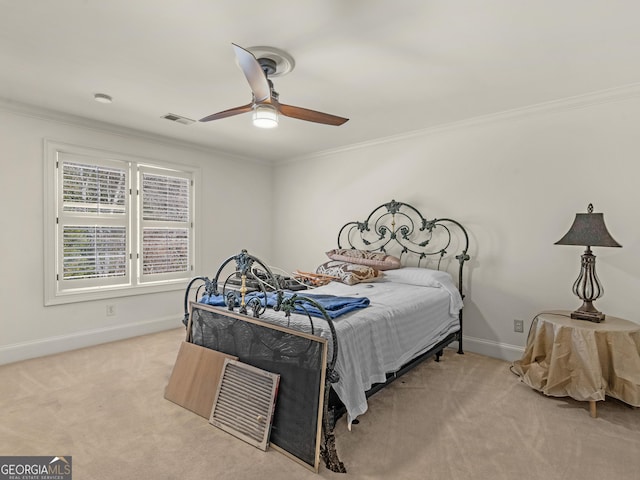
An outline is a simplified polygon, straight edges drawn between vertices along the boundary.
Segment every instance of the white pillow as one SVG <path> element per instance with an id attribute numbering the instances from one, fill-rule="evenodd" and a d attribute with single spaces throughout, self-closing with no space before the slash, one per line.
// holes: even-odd
<path id="1" fill-rule="evenodd" d="M 405 267 L 398 269 L 385 271 L 385 276 L 384 281 L 418 286 L 440 288 L 444 289 L 449 294 L 450 300 L 450 314 L 457 315 L 460 310 L 463 306 L 463 300 L 459 291 L 454 282 L 452 277 L 448 272 L 424 268 L 412 267 Z"/>
<path id="2" fill-rule="evenodd" d="M 442 287 L 444 283 L 454 286 L 452 277 L 448 272 L 424 268 L 414 267 L 405 267 L 397 269 L 385 271 L 385 279 L 389 281 L 419 286 L 432 287 Z"/>

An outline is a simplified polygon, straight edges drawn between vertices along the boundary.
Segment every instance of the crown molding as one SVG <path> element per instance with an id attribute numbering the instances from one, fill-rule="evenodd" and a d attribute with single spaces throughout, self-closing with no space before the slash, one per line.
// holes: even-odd
<path id="1" fill-rule="evenodd" d="M 185 141 L 172 137 L 154 134 L 146 131 L 125 127 L 110 123 L 45 108 L 0 97 L 0 110 L 14 114 L 63 124 L 109 134 L 135 139 L 149 141 L 172 147 L 177 147 L 211 155 L 222 155 L 231 160 L 236 160 L 270 166 L 271 162 L 243 156 L 193 142 Z"/>
<path id="2" fill-rule="evenodd" d="M 618 102 L 640 97 L 640 83 L 627 85 L 535 104 L 449 123 L 416 130 L 337 148 L 323 151 L 312 154 L 283 160 L 273 164 L 278 166 L 301 161 L 311 160 L 388 143 L 392 143 L 414 138 L 435 135 L 453 131 L 536 115 L 567 111 L 579 108 L 584 108 L 596 105 Z"/>
<path id="3" fill-rule="evenodd" d="M 640 97 L 640 82 L 627 85 L 535 104 L 440 125 L 433 126 L 367 141 L 305 155 L 283 159 L 279 161 L 268 161 L 239 155 L 193 142 L 182 141 L 176 138 L 165 136 L 61 112 L 15 101 L 0 97 L 0 109 L 12 113 L 106 133 L 158 143 L 191 150 L 206 154 L 223 155 L 229 159 L 258 164 L 264 166 L 280 166 L 297 162 L 316 159 L 384 144 L 398 142 L 414 138 L 436 135 L 448 132 L 536 115 L 558 112 L 627 100 Z"/>

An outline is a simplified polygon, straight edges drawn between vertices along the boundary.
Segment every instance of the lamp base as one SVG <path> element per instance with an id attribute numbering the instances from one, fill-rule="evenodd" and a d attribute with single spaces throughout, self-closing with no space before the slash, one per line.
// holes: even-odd
<path id="1" fill-rule="evenodd" d="M 572 319 L 587 320 L 593 322 L 599 323 L 605 320 L 605 314 L 599 311 L 591 312 L 576 310 L 571 313 L 570 315 Z"/>

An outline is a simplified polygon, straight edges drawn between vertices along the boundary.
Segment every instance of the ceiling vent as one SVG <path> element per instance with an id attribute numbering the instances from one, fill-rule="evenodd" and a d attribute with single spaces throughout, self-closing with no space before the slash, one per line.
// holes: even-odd
<path id="1" fill-rule="evenodd" d="M 269 438 L 280 376 L 234 360 L 225 359 L 223 370 L 210 418 L 211 424 L 233 435 L 258 448 L 266 450 L 269 444 Z"/>
<path id="2" fill-rule="evenodd" d="M 167 114 L 163 116 L 162 117 L 162 118 L 182 124 L 187 125 L 189 125 L 195 122 L 195 120 L 191 119 L 178 115 L 170 113 Z"/>

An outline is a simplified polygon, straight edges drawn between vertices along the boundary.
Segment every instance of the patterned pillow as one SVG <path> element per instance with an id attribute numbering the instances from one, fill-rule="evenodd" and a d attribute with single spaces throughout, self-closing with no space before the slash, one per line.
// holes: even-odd
<path id="1" fill-rule="evenodd" d="M 327 252 L 326 253 L 329 258 L 333 260 L 337 260 L 352 263 L 371 266 L 379 270 L 387 270 L 396 269 L 401 267 L 400 259 L 394 256 L 381 252 L 376 252 L 354 249 L 334 249 Z"/>
<path id="2" fill-rule="evenodd" d="M 336 277 L 343 283 L 349 285 L 353 285 L 359 283 L 375 281 L 383 276 L 382 272 L 373 267 L 346 262 L 330 260 L 321 265 L 317 268 L 316 273 Z"/>

